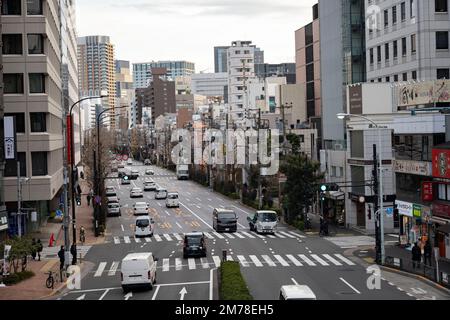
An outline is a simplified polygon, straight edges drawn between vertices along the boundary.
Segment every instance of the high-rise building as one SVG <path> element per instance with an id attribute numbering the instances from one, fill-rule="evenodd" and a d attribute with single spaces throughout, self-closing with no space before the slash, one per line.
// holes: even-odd
<path id="1" fill-rule="evenodd" d="M 130 67 L 130 62 L 122 60 L 115 60 L 116 84 L 116 105 L 117 109 L 116 116 L 116 123 L 118 123 L 117 128 L 126 131 L 130 127 L 131 123 L 131 109 L 135 99 L 135 92 Z"/>
<path id="2" fill-rule="evenodd" d="M 367 20 L 371 23 L 366 30 L 367 80 L 371 82 L 390 82 L 420 80 L 425 81 L 445 78 L 449 80 L 450 68 L 449 38 L 450 24 L 447 1 L 415 0 L 406 1 L 396 0 L 389 0 L 377 3 L 367 10 Z M 367 8 L 372 5 L 371 1 L 366 0 Z"/>
<path id="3" fill-rule="evenodd" d="M 192 93 L 201 95 L 209 97 L 221 97 L 223 100 L 226 86 L 228 85 L 228 75 L 225 71 L 224 73 L 206 73 L 194 74 L 192 77 Z"/>
<path id="4" fill-rule="evenodd" d="M 214 55 L 215 73 L 224 73 L 228 71 L 227 58 L 227 52 L 229 47 L 227 46 L 217 46 L 219 47 L 214 47 Z"/>
<path id="5" fill-rule="evenodd" d="M 133 79 L 134 85 L 136 89 L 141 88 L 147 88 L 152 80 L 152 68 L 165 68 L 167 71 L 167 77 L 173 80 L 178 76 L 190 76 L 195 73 L 195 64 L 191 62 L 185 61 L 159 61 L 155 62 L 139 63 L 133 63 Z"/>
<path id="6" fill-rule="evenodd" d="M 288 63 L 272 64 L 264 63 L 262 64 L 255 64 L 255 73 L 258 78 L 264 79 L 270 77 L 285 77 L 288 84 L 296 84 L 296 63 Z"/>
<path id="7" fill-rule="evenodd" d="M 78 38 L 78 63 L 79 85 L 80 97 L 95 95 L 99 95 L 102 90 L 108 92 L 108 97 L 102 100 L 102 104 L 103 108 L 112 110 L 109 112 L 110 128 L 116 128 L 115 108 L 116 94 L 116 90 L 114 54 L 114 46 L 110 41 L 110 37 L 106 36 L 88 36 Z"/>
<path id="8" fill-rule="evenodd" d="M 64 179 L 63 165 L 64 139 L 63 131 L 64 115 L 68 112 L 71 105 L 78 100 L 78 86 L 76 56 L 75 7 L 71 1 L 58 1 L 20 0 L 14 3 L 19 5 L 2 6 L 4 93 L 5 116 L 14 116 L 16 120 L 17 146 L 17 159 L 6 161 L 4 179 L 5 200 L 9 217 L 9 235 L 18 235 L 19 225 L 23 235 L 39 226 L 47 217 L 49 212 L 60 209 L 60 203 L 64 201 L 62 190 Z M 80 158 L 79 121 L 78 109 L 73 112 L 74 122 L 75 162 L 79 163 Z M 22 210 L 25 214 L 19 219 L 16 214 L 18 210 L 19 187 L 21 190 Z M 17 185 L 17 163 L 20 163 L 21 186 Z M 37 212 L 37 221 L 31 222 L 32 212 Z"/>

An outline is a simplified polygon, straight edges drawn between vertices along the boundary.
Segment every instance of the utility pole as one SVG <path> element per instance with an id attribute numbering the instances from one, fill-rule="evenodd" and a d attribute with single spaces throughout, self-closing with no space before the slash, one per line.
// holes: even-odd
<path id="1" fill-rule="evenodd" d="M 261 109 L 259 109 L 258 112 L 258 121 L 257 126 L 258 130 L 257 131 L 257 149 L 258 155 L 257 153 L 258 165 L 258 185 L 259 203 L 259 209 L 263 209 L 262 194 L 261 174 L 261 168 L 260 149 L 260 132 L 259 132 L 261 128 Z"/>
<path id="2" fill-rule="evenodd" d="M 380 220 L 379 218 L 381 214 L 379 204 L 379 190 L 378 185 L 379 187 L 378 170 L 377 146 L 375 143 L 373 146 L 373 159 L 374 163 L 373 176 L 373 182 L 374 200 L 373 198 L 374 210 L 375 227 L 376 237 L 376 262 L 381 265 L 381 253 L 380 248 L 381 250 L 380 235 Z"/>
<path id="3" fill-rule="evenodd" d="M 22 237 L 21 214 L 22 209 L 21 206 L 21 197 L 22 199 L 21 190 L 21 178 L 20 165 L 20 161 L 17 161 L 17 193 L 18 201 L 17 199 L 18 207 L 17 211 L 18 231 L 18 237 L 20 238 Z"/>

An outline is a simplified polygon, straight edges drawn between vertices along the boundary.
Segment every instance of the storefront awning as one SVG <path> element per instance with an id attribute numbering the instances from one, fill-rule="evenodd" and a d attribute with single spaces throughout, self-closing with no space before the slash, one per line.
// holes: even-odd
<path id="1" fill-rule="evenodd" d="M 437 230 L 442 233 L 449 234 L 450 234 L 450 224 L 446 224 L 448 225 L 443 225 L 438 227 Z"/>
<path id="2" fill-rule="evenodd" d="M 450 221 L 449 220 L 437 217 L 431 217 L 430 220 L 431 222 L 441 225 L 446 225 L 450 224 Z"/>

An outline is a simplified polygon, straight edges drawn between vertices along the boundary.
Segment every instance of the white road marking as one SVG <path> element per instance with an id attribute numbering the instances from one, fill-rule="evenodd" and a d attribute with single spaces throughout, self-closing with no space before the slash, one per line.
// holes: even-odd
<path id="1" fill-rule="evenodd" d="M 239 261 L 243 267 L 249 267 L 249 263 L 247 261 L 244 256 L 240 255 L 237 256 L 237 257 Z"/>
<path id="2" fill-rule="evenodd" d="M 232 206 L 235 208 L 243 212 L 248 215 L 250 215 L 250 213 L 236 206 Z"/>
<path id="3" fill-rule="evenodd" d="M 329 255 L 327 254 L 323 254 L 324 257 L 335 265 L 338 266 L 342 266 L 342 263 L 341 263 Z"/>
<path id="4" fill-rule="evenodd" d="M 329 266 L 329 264 L 324 260 L 317 255 L 316 254 L 312 254 L 311 257 L 313 258 L 323 266 Z"/>
<path id="5" fill-rule="evenodd" d="M 170 267 L 170 264 L 169 259 L 163 259 L 163 266 L 162 271 L 164 272 L 168 272 Z"/>
<path id="6" fill-rule="evenodd" d="M 119 264 L 119 262 L 113 262 L 111 267 L 108 273 L 108 276 L 114 276 L 117 271 Z"/>
<path id="7" fill-rule="evenodd" d="M 215 209 L 213 206 L 209 205 L 208 206 L 209 208 L 213 210 Z"/>
<path id="8" fill-rule="evenodd" d="M 189 270 L 193 270 L 196 269 L 196 264 L 195 259 L 191 258 L 189 258 L 188 261 Z"/>
<path id="9" fill-rule="evenodd" d="M 197 205 L 195 206 L 199 209 L 201 209 L 201 206 Z"/>
<path id="10" fill-rule="evenodd" d="M 125 226 L 121 225 L 122 232 L 124 232 L 124 227 Z"/>
<path id="11" fill-rule="evenodd" d="M 252 234 L 245 232 L 240 232 L 245 235 L 249 238 L 255 239 L 253 238 L 255 238 Z"/>
<path id="12" fill-rule="evenodd" d="M 214 269 L 212 269 L 210 270 L 210 274 L 209 291 L 209 300 L 212 301 L 213 299 L 213 277 Z"/>
<path id="13" fill-rule="evenodd" d="M 295 239 L 296 237 L 286 232 L 280 231 L 277 233 L 282 234 L 288 237 L 288 238 Z"/>
<path id="14" fill-rule="evenodd" d="M 182 260 L 180 258 L 176 258 L 175 261 L 176 271 L 178 271 L 182 270 Z"/>
<path id="15" fill-rule="evenodd" d="M 106 291 L 103 293 L 99 299 L 99 301 L 102 301 L 105 296 L 109 293 L 110 289 L 106 289 L 108 290 L 104 290 Z"/>
<path id="16" fill-rule="evenodd" d="M 346 284 L 348 286 L 354 291 L 358 294 L 361 294 L 361 292 L 360 292 L 349 283 L 344 279 L 342 278 L 339 279 Z"/>
<path id="17" fill-rule="evenodd" d="M 291 278 L 291 279 L 294 284 L 295 285 L 299 285 L 297 281 L 293 278 Z"/>
<path id="18" fill-rule="evenodd" d="M 212 257 L 216 267 L 219 268 L 221 264 L 221 260 L 218 256 L 214 256 Z"/>
<path id="19" fill-rule="evenodd" d="M 268 235 L 268 237 L 272 239 L 276 239 L 277 237 L 273 235 Z"/>
<path id="20" fill-rule="evenodd" d="M 211 229 L 213 229 L 210 224 L 209 224 L 199 216 L 196 214 L 190 209 L 182 203 L 179 204 L 181 205 L 186 209 L 192 214 L 195 216 L 207 226 Z"/>
<path id="21" fill-rule="evenodd" d="M 168 216 L 172 216 L 171 215 L 166 209 L 165 212 Z"/>
<path id="22" fill-rule="evenodd" d="M 279 255 L 274 255 L 274 258 L 279 262 L 280 262 L 281 265 L 285 267 L 289 267 L 289 264 Z"/>
<path id="23" fill-rule="evenodd" d="M 135 237 L 134 239 L 136 243 L 141 243 L 141 239 Z"/>
<path id="24" fill-rule="evenodd" d="M 203 201 L 199 198 L 196 198 L 196 200 L 201 201 Z"/>
<path id="25" fill-rule="evenodd" d="M 157 242 L 161 242 L 162 240 L 160 236 L 158 235 L 154 235 L 154 237 Z"/>
<path id="26" fill-rule="evenodd" d="M 276 264 L 271 260 L 269 256 L 265 255 L 262 255 L 262 257 L 267 264 L 271 267 L 276 267 Z"/>
<path id="27" fill-rule="evenodd" d="M 182 237 L 178 234 L 173 234 L 174 237 L 179 241 L 183 241 Z"/>
<path id="28" fill-rule="evenodd" d="M 239 233 L 235 233 L 234 236 L 235 234 L 238 238 L 242 239 L 246 238 Z"/>
<path id="29" fill-rule="evenodd" d="M 209 263 L 207 259 L 205 258 L 201 258 L 201 262 L 203 270 L 204 269 L 208 269 L 209 267 Z"/>
<path id="30" fill-rule="evenodd" d="M 125 236 L 124 239 L 125 243 L 129 244 L 130 242 L 131 244 L 130 238 L 127 236 Z"/>
<path id="31" fill-rule="evenodd" d="M 168 241 L 172 241 L 172 238 L 167 234 L 165 234 L 163 235 L 166 240 Z"/>
<path id="32" fill-rule="evenodd" d="M 176 221 L 176 225 L 181 229 L 183 229 L 181 225 L 177 222 Z"/>
<path id="33" fill-rule="evenodd" d="M 206 237 L 210 239 L 214 239 L 214 237 L 210 234 L 206 232 L 204 233 Z"/>
<path id="34" fill-rule="evenodd" d="M 148 243 L 152 241 L 151 238 L 147 237 L 146 236 L 145 241 Z"/>
<path id="35" fill-rule="evenodd" d="M 286 256 L 290 261 L 294 263 L 295 266 L 303 266 L 301 262 L 296 259 L 293 255 L 286 255 Z"/>
<path id="36" fill-rule="evenodd" d="M 257 233 L 254 233 L 255 236 L 262 239 L 265 239 L 265 237 Z"/>
<path id="37" fill-rule="evenodd" d="M 161 208 L 162 206 L 160 202 L 157 203 Z"/>
<path id="38" fill-rule="evenodd" d="M 263 267 L 263 265 L 258 258 L 254 255 L 250 255 L 250 258 L 257 268 L 258 267 Z"/>
<path id="39" fill-rule="evenodd" d="M 156 298 L 160 288 L 159 284 L 157 287 L 156 285 L 156 288 L 152 298 L 153 301 L 157 299 Z"/>
<path id="40" fill-rule="evenodd" d="M 295 236 L 295 237 L 302 238 L 306 238 L 306 236 L 298 234 L 298 233 L 291 231 L 287 232 L 289 233 Z"/>
<path id="41" fill-rule="evenodd" d="M 337 258 L 349 265 L 353 266 L 356 264 L 354 263 L 350 260 L 340 254 L 334 254 Z"/>
<path id="42" fill-rule="evenodd" d="M 226 237 L 231 238 L 229 239 L 234 239 L 234 236 L 228 233 L 224 233 Z"/>
<path id="43" fill-rule="evenodd" d="M 305 255 L 302 254 L 298 256 L 302 259 L 300 260 L 302 260 L 310 266 L 316 266 L 316 264 Z"/>
<path id="44" fill-rule="evenodd" d="M 114 243 L 116 244 L 120 244 L 120 240 L 119 237 L 114 237 Z"/>
<path id="45" fill-rule="evenodd" d="M 106 262 L 101 262 L 99 265 L 98 270 L 97 268 L 95 275 L 94 273 L 94 277 L 100 277 L 102 274 L 107 264 Z"/>
<path id="46" fill-rule="evenodd" d="M 225 239 L 223 238 L 225 237 L 220 234 L 216 232 L 213 232 L 213 233 L 216 237 L 220 239 Z"/>

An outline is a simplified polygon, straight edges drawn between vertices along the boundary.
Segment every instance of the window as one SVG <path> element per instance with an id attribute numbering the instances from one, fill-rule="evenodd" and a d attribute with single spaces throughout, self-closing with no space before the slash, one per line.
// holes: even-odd
<path id="1" fill-rule="evenodd" d="M 364 132 L 362 131 L 352 131 L 350 132 L 351 140 L 351 157 L 354 158 L 364 158 Z"/>
<path id="2" fill-rule="evenodd" d="M 4 93 L 7 94 L 22 94 L 24 93 L 23 82 L 23 74 L 4 74 Z"/>
<path id="3" fill-rule="evenodd" d="M 372 47 L 370 50 L 370 64 L 374 64 L 374 50 Z"/>
<path id="4" fill-rule="evenodd" d="M 5 177 L 17 177 L 17 160 L 6 160 L 5 169 Z M 20 175 L 21 177 L 25 177 L 27 176 L 26 167 L 26 153 L 24 152 L 18 152 L 17 154 L 18 160 L 20 163 Z"/>
<path id="5" fill-rule="evenodd" d="M 29 80 L 30 92 L 31 94 L 38 93 L 45 93 L 45 76 L 46 75 L 37 73 L 35 74 L 29 74 Z"/>
<path id="6" fill-rule="evenodd" d="M 407 73 L 403 73 L 402 75 L 403 81 L 407 81 L 408 78 Z"/>
<path id="7" fill-rule="evenodd" d="M 377 49 L 377 62 L 380 63 L 381 61 L 381 46 L 378 46 Z"/>
<path id="8" fill-rule="evenodd" d="M 333 177 L 337 177 L 337 168 L 336 166 L 332 166 L 331 169 L 332 169 L 331 176 Z"/>
<path id="9" fill-rule="evenodd" d="M 437 69 L 437 79 L 450 79 L 450 69 Z"/>
<path id="10" fill-rule="evenodd" d="M 447 0 L 435 0 L 435 12 L 448 12 L 448 7 Z"/>
<path id="11" fill-rule="evenodd" d="M 398 75 L 394 75 L 394 82 L 398 82 Z"/>
<path id="12" fill-rule="evenodd" d="M 3 49 L 2 51 L 4 55 L 21 55 L 23 52 L 22 39 L 22 35 L 20 34 L 3 34 L 2 37 L 3 45 Z"/>
<path id="13" fill-rule="evenodd" d="M 389 83 L 390 81 L 390 77 L 388 77 L 390 76 L 386 77 L 386 82 Z"/>
<path id="14" fill-rule="evenodd" d="M 385 60 L 389 60 L 390 57 L 388 56 L 390 56 L 389 45 L 387 42 L 385 45 Z"/>
<path id="15" fill-rule="evenodd" d="M 33 152 L 31 153 L 32 159 L 32 175 L 35 176 L 44 176 L 48 175 L 47 158 L 47 152 Z"/>
<path id="16" fill-rule="evenodd" d="M 384 10 L 384 26 L 386 29 L 389 23 L 389 15 L 388 10 Z"/>
<path id="17" fill-rule="evenodd" d="M 439 49 L 448 50 L 449 48 L 449 36 L 448 31 L 438 31 L 440 32 L 436 32 L 436 49 L 441 50 Z"/>
<path id="18" fill-rule="evenodd" d="M 42 15 L 43 13 L 43 11 L 42 0 L 27 0 L 27 15 Z"/>
<path id="19" fill-rule="evenodd" d="M 45 132 L 47 131 L 46 124 L 46 113 L 30 113 L 30 118 L 31 132 Z"/>
<path id="20" fill-rule="evenodd" d="M 416 35 L 414 34 L 412 35 L 411 36 L 411 50 L 412 54 L 415 54 L 416 52 Z"/>
<path id="21" fill-rule="evenodd" d="M 406 19 L 406 2 L 402 2 L 401 5 L 401 21 L 405 21 Z"/>
<path id="22" fill-rule="evenodd" d="M 450 201 L 450 185 L 440 184 L 438 186 L 438 199 L 444 201 Z"/>
<path id="23" fill-rule="evenodd" d="M 393 22 L 391 22 L 395 25 L 397 22 L 397 8 L 395 5 L 392 9 L 392 18 Z"/>
<path id="24" fill-rule="evenodd" d="M 44 39 L 42 34 L 28 34 L 28 52 L 30 55 L 35 54 L 44 54 Z"/>
<path id="25" fill-rule="evenodd" d="M 5 113 L 4 117 L 16 117 L 16 129 L 17 133 L 25 133 L 25 117 L 24 113 Z"/>
<path id="26" fill-rule="evenodd" d="M 15 0 L 3 0 L 2 3 L 2 15 L 21 15 L 21 1 Z"/>
<path id="27" fill-rule="evenodd" d="M 378 82 L 381 83 L 382 82 L 382 78 L 378 78 Z"/>
<path id="28" fill-rule="evenodd" d="M 402 55 L 404 58 L 407 54 L 407 42 L 406 38 L 402 38 Z"/>
<path id="29" fill-rule="evenodd" d="M 417 71 L 413 70 L 415 71 L 412 71 L 412 78 L 413 80 L 417 80 Z"/>
<path id="30" fill-rule="evenodd" d="M 415 0 L 410 0 L 410 15 L 411 19 L 415 17 Z"/>
<path id="31" fill-rule="evenodd" d="M 398 43 L 399 42 L 395 41 L 393 43 L 393 56 L 395 60 L 398 56 Z"/>

